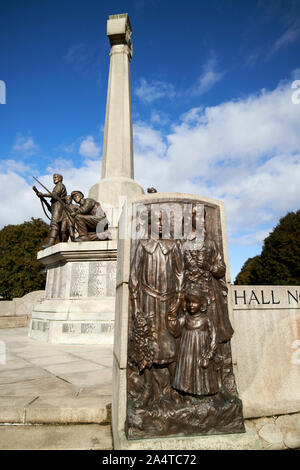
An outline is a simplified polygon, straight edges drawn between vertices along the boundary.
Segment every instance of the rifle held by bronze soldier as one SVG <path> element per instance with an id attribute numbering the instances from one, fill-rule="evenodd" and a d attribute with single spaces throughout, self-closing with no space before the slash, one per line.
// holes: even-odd
<path id="1" fill-rule="evenodd" d="M 38 179 L 33 176 L 33 177 L 47 192 L 51 197 L 52 198 L 59 202 L 63 207 L 69 220 L 73 223 L 73 221 L 69 218 L 74 218 L 74 215 L 72 211 L 68 206 L 58 195 L 54 193 L 49 191 Z M 46 203 L 48 208 L 49 205 L 51 212 L 51 207 L 48 203 L 44 198 L 40 196 L 40 193 L 34 185 L 33 189 L 41 200 L 41 201 Z"/>
<path id="2" fill-rule="evenodd" d="M 51 219 L 48 215 L 45 210 L 44 203 L 45 205 L 50 213 L 51 213 L 51 206 L 48 202 L 44 197 L 40 196 L 40 193 L 36 187 L 37 186 L 33 186 L 32 188 L 38 197 L 40 198 L 43 210 L 48 219 L 51 220 Z"/>

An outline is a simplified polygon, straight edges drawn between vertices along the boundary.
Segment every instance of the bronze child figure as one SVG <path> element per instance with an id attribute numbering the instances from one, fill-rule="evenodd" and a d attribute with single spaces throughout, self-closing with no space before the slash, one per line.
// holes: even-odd
<path id="1" fill-rule="evenodd" d="M 217 345 L 217 334 L 216 329 L 212 321 L 207 314 L 208 303 L 205 297 L 194 293 L 185 294 L 185 303 L 186 307 L 184 313 L 176 318 L 174 315 L 170 314 L 168 318 L 169 328 L 176 338 L 180 335 L 174 379 L 172 384 L 174 388 L 185 393 L 199 396 L 216 394 L 219 390 L 218 371 L 219 367 L 216 363 L 220 360 L 216 353 Z"/>

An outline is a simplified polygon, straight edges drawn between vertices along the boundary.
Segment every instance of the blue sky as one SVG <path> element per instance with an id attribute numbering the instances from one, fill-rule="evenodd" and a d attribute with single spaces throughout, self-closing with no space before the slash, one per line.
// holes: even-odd
<path id="1" fill-rule="evenodd" d="M 263 239 L 287 211 L 299 209 L 300 193 L 300 106 L 292 102 L 292 83 L 300 78 L 300 1 L 254 1 L 223 0 L 199 1 L 133 0 L 129 1 L 61 0 L 2 0 L 0 7 L 0 79 L 6 83 L 6 104 L 0 104 L 0 191 L 5 204 L 0 209 L 0 226 L 42 216 L 39 204 L 31 190 L 31 174 L 38 176 L 51 185 L 51 172 L 63 172 L 69 192 L 77 187 L 87 191 L 100 177 L 102 145 L 109 61 L 109 42 L 106 36 L 106 22 L 109 14 L 128 12 L 133 26 L 132 38 L 134 51 L 131 69 L 135 154 L 135 179 L 145 187 L 154 186 L 161 191 L 176 191 L 193 193 L 224 200 L 228 227 L 230 261 L 233 280 L 247 258 L 260 253 Z"/>

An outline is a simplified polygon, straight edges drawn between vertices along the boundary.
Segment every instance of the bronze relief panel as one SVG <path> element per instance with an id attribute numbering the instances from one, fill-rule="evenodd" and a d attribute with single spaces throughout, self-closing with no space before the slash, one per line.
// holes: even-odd
<path id="1" fill-rule="evenodd" d="M 230 342 L 233 333 L 228 314 L 226 281 L 219 207 L 197 201 L 164 202 L 135 206 L 134 214 L 135 218 L 132 226 L 131 259 L 129 286 L 128 362 L 127 367 L 127 408 L 126 431 L 128 439 L 174 435 L 197 435 L 244 432 L 242 404 L 238 397 L 232 366 Z"/>

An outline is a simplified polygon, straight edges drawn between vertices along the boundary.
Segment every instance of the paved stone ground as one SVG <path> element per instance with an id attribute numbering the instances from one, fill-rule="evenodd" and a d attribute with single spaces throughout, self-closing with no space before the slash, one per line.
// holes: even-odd
<path id="1" fill-rule="evenodd" d="M 47 433 L 65 441 L 66 449 L 69 436 L 75 448 L 82 448 L 71 436 L 85 432 L 84 448 L 111 448 L 110 424 L 110 412 L 112 381 L 112 345 L 57 345 L 41 343 L 27 337 L 28 328 L 0 329 L 0 448 L 21 448 L 19 447 L 6 447 L 14 442 L 18 445 L 17 435 L 23 435 L 25 441 L 22 445 L 26 447 L 31 442 L 36 442 L 36 448 L 48 448 Z M 41 436 L 38 440 L 30 438 L 35 435 Z M 89 427 L 86 423 L 98 423 Z M 100 435 L 103 435 L 103 444 L 101 444 Z M 29 426 L 43 424 L 48 426 Z M 71 426 L 56 426 L 60 424 Z"/>
<path id="2" fill-rule="evenodd" d="M 0 329 L 0 449 L 89 449 L 100 450 L 112 448 L 112 442 L 110 420 L 110 410 L 112 386 L 112 346 L 106 345 L 89 346 L 79 345 L 57 345 L 41 343 L 27 337 L 27 328 Z M 258 435 L 262 449 L 300 449 L 300 412 L 288 415 L 272 416 L 246 420 L 246 426 Z"/>

